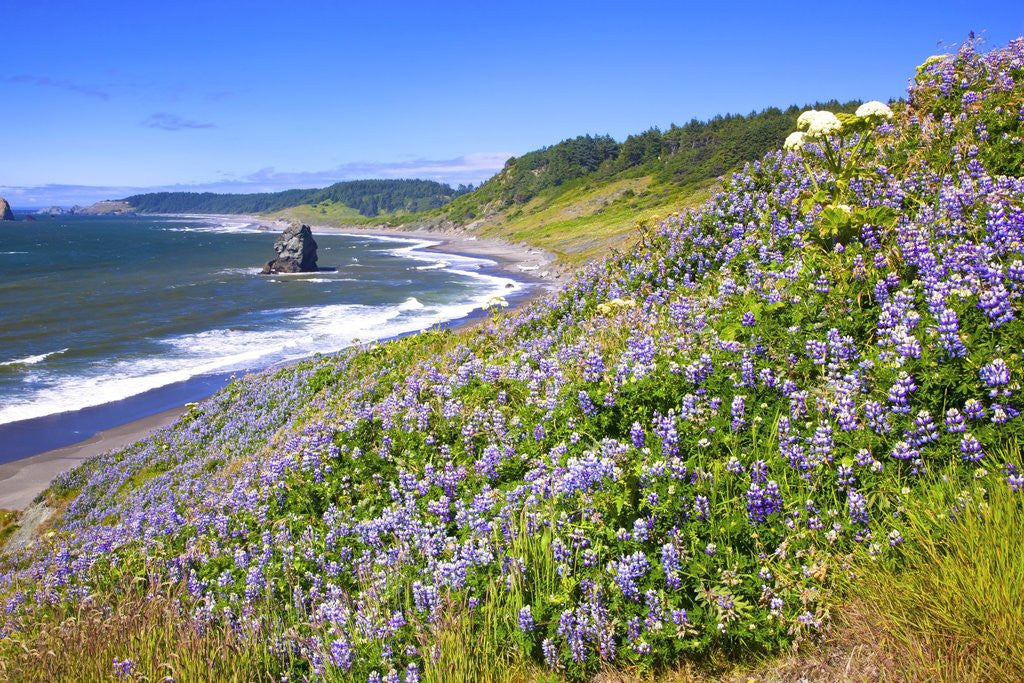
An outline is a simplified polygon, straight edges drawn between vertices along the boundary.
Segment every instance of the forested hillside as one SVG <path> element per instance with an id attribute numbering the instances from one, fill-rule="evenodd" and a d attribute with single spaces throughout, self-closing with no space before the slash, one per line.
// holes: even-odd
<path id="1" fill-rule="evenodd" d="M 401 180 L 378 179 L 341 182 L 322 189 L 297 189 L 270 193 L 230 194 L 179 192 L 163 192 L 134 195 L 123 199 L 141 213 L 187 213 L 242 214 L 269 213 L 304 204 L 339 203 L 356 210 L 363 216 L 374 217 L 382 213 L 406 212 L 413 213 L 438 208 L 460 194 L 469 191 L 471 187 L 461 186 L 457 189 L 435 181 L 415 179 Z"/>
<path id="2" fill-rule="evenodd" d="M 580 136 L 508 160 L 503 170 L 473 193 L 468 193 L 444 210 L 456 221 L 475 218 L 487 210 L 524 204 L 546 190 L 563 186 L 573 181 L 583 181 L 593 185 L 628 178 L 650 175 L 657 187 L 686 188 L 720 176 L 781 146 L 788 132 L 792 130 L 800 111 L 823 108 L 839 112 L 852 112 L 860 102 L 842 103 L 831 101 L 803 107 L 792 106 L 784 110 L 774 107 L 744 115 L 730 114 L 703 121 L 694 119 L 682 126 L 673 125 L 663 132 L 655 128 L 630 136 L 620 144 L 609 136 Z"/>

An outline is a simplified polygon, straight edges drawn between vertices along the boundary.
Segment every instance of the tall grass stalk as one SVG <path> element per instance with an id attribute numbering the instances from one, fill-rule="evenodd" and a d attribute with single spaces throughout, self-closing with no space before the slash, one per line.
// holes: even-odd
<path id="1" fill-rule="evenodd" d="M 1024 681 L 1024 499 L 999 482 L 982 501 L 955 494 L 948 486 L 931 506 L 908 509 L 905 518 L 908 531 L 899 567 L 864 560 L 862 571 L 851 588 L 861 604 L 850 619 L 865 640 L 873 641 L 898 671 L 898 677 L 914 680 L 958 681 Z"/>

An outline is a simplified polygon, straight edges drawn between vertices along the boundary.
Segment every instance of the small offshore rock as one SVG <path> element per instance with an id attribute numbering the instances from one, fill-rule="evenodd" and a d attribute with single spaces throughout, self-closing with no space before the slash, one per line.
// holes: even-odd
<path id="1" fill-rule="evenodd" d="M 262 274 L 311 272 L 317 272 L 317 244 L 313 238 L 311 230 L 308 225 L 293 224 L 287 228 L 274 244 L 274 248 L 277 253 L 277 257 L 269 261 L 262 269 Z"/>

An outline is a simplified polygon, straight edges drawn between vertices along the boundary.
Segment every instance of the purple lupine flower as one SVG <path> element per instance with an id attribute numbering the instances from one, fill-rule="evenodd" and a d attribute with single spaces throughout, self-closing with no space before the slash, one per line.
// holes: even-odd
<path id="1" fill-rule="evenodd" d="M 343 670 L 348 671 L 351 667 L 353 663 L 353 652 L 350 643 L 345 639 L 337 639 L 332 642 L 330 646 L 330 655 L 332 663 Z"/>
<path id="2" fill-rule="evenodd" d="M 982 419 L 985 415 L 985 409 L 981 402 L 973 398 L 966 401 L 965 400 L 963 413 L 968 419 L 975 420 Z"/>
<path id="3" fill-rule="evenodd" d="M 662 444 L 662 454 L 667 457 L 672 457 L 678 454 L 678 432 L 676 427 L 675 414 L 673 410 L 669 410 L 668 416 L 655 415 L 653 422 L 655 433 L 660 437 Z"/>
<path id="4" fill-rule="evenodd" d="M 810 455 L 809 462 L 812 467 L 819 464 L 832 461 L 833 443 L 832 437 L 833 433 L 832 427 L 826 423 L 822 423 L 817 427 L 811 441 Z"/>
<path id="5" fill-rule="evenodd" d="M 836 469 L 838 486 L 842 489 L 846 489 L 852 487 L 856 482 L 856 477 L 853 468 L 850 466 L 840 464 Z"/>
<path id="6" fill-rule="evenodd" d="M 963 415 L 955 408 L 951 408 L 946 412 L 944 420 L 948 433 L 963 433 L 966 429 L 966 424 Z"/>
<path id="7" fill-rule="evenodd" d="M 731 425 L 732 431 L 739 431 L 744 428 L 747 422 L 744 418 L 745 412 L 745 396 L 738 395 L 733 398 L 731 406 L 732 421 Z"/>
<path id="8" fill-rule="evenodd" d="M 979 371 L 979 376 L 985 385 L 991 389 L 990 397 L 996 397 L 1000 395 L 998 387 L 1004 386 L 1008 384 L 1010 380 L 1010 372 L 1008 367 L 1003 359 L 997 358 L 990 363 L 982 367 Z"/>
<path id="9" fill-rule="evenodd" d="M 767 481 L 767 464 L 764 460 L 758 459 L 753 462 L 750 467 L 750 474 L 752 482 L 762 484 Z"/>
<path id="10" fill-rule="evenodd" d="M 681 568 L 680 559 L 680 555 L 675 545 L 671 542 L 663 545 L 661 551 L 662 566 L 666 580 L 666 585 L 671 589 L 675 590 L 680 588 L 681 582 L 679 575 Z"/>
<path id="11" fill-rule="evenodd" d="M 621 556 L 619 559 L 608 563 L 607 570 L 625 597 L 635 601 L 639 600 L 639 590 L 636 582 L 646 574 L 649 568 L 648 560 L 643 552 L 638 551 L 630 555 Z"/>
<path id="12" fill-rule="evenodd" d="M 578 400 L 581 411 L 588 417 L 592 417 L 598 413 L 597 409 L 592 400 L 588 392 L 581 390 L 578 393 Z"/>
<path id="13" fill-rule="evenodd" d="M 919 447 L 935 441 L 939 438 L 938 431 L 930 414 L 928 411 L 921 410 L 915 418 L 913 424 L 913 429 L 904 432 L 904 436 L 912 446 Z"/>
<path id="14" fill-rule="evenodd" d="M 702 495 L 697 495 L 694 500 L 693 511 L 694 516 L 699 520 L 706 521 L 710 518 L 710 506 L 708 498 Z"/>
<path id="15" fill-rule="evenodd" d="M 748 311 L 743 314 L 741 321 L 741 325 L 745 327 L 753 327 L 757 321 L 753 312 Z"/>
<path id="16" fill-rule="evenodd" d="M 940 343 L 950 357 L 962 357 L 966 355 L 966 349 L 959 336 L 959 319 L 955 311 L 946 307 L 940 314 L 938 320 L 938 328 Z"/>
<path id="17" fill-rule="evenodd" d="M 878 434 L 886 434 L 891 431 L 890 416 L 889 412 L 877 401 L 867 401 L 865 405 L 865 411 L 869 427 Z"/>
<path id="18" fill-rule="evenodd" d="M 869 517 L 866 498 L 856 490 L 850 488 L 847 498 L 848 510 L 851 523 L 867 526 L 869 522 Z"/>
<path id="19" fill-rule="evenodd" d="M 554 669 L 557 667 L 559 659 L 556 646 L 554 644 L 549 638 L 545 638 L 542 642 L 542 651 L 545 662 L 549 668 Z"/>
<path id="20" fill-rule="evenodd" d="M 112 666 L 114 676 L 121 679 L 129 678 L 135 673 L 137 666 L 135 661 L 129 657 L 122 660 L 114 656 Z"/>
<path id="21" fill-rule="evenodd" d="M 520 630 L 524 633 L 530 633 L 534 630 L 535 626 L 531 607 L 528 605 L 521 608 L 518 615 L 518 623 Z"/>
<path id="22" fill-rule="evenodd" d="M 888 395 L 888 399 L 892 406 L 892 412 L 906 414 L 910 413 L 910 407 L 908 401 L 910 394 L 917 390 L 917 386 L 912 376 L 907 373 L 901 373 L 890 389 Z"/>
<path id="23" fill-rule="evenodd" d="M 1015 319 L 1010 298 L 1010 294 L 1002 284 L 997 284 L 990 289 L 983 290 L 979 296 L 977 307 L 982 309 L 990 320 L 990 328 L 995 329 L 1008 322 Z"/>
<path id="24" fill-rule="evenodd" d="M 901 440 L 895 444 L 890 454 L 894 459 L 905 461 L 914 460 L 919 457 L 919 452 L 913 448 L 911 446 L 907 441 Z"/>
<path id="25" fill-rule="evenodd" d="M 749 523 L 754 526 L 763 525 L 770 514 L 782 511 L 783 507 L 780 488 L 776 481 L 769 481 L 763 488 L 756 483 L 752 483 L 748 489 L 746 496 Z"/>
<path id="26" fill-rule="evenodd" d="M 630 437 L 634 448 L 640 449 L 644 447 L 645 443 L 645 436 L 644 431 L 639 422 L 634 421 L 630 430 Z"/>
<path id="27" fill-rule="evenodd" d="M 961 456 L 964 461 L 969 462 L 978 462 L 985 456 L 980 443 L 974 436 L 969 433 L 965 433 L 961 438 L 960 445 Z"/>

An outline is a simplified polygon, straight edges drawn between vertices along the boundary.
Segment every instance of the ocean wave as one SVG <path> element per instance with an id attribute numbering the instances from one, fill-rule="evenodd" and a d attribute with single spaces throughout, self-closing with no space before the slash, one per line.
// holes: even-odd
<path id="1" fill-rule="evenodd" d="M 262 269 L 259 267 L 239 267 L 235 268 L 227 268 L 217 271 L 217 275 L 257 275 L 261 273 Z"/>
<path id="2" fill-rule="evenodd" d="M 27 254 L 30 252 L 24 251 L 2 251 L 4 252 L 0 252 L 0 255 L 12 255 L 23 254 Z"/>
<path id="3" fill-rule="evenodd" d="M 167 352 L 149 357 L 98 362 L 70 376 L 38 375 L 30 391 L 11 401 L 0 401 L 0 424 L 35 418 L 109 403 L 203 375 L 254 370 L 323 353 L 335 352 L 358 343 L 388 338 L 419 331 L 447 322 L 464 318 L 487 303 L 494 295 L 507 293 L 502 277 L 481 283 L 472 297 L 446 304 L 424 303 L 413 296 L 395 304 L 374 306 L 347 304 L 285 309 L 274 312 L 275 322 L 272 328 L 248 329 L 217 329 L 165 339 L 162 343 Z M 38 362 L 33 357 L 17 360 Z"/>
<path id="4" fill-rule="evenodd" d="M 28 356 L 7 361 L 0 362 L 0 366 L 29 365 L 34 365 L 39 363 L 52 356 L 65 353 L 70 349 L 68 348 L 36 355 Z"/>
<path id="5" fill-rule="evenodd" d="M 186 223 L 184 227 L 174 227 L 162 228 L 163 231 L 178 232 L 236 234 L 247 234 L 268 232 L 268 229 L 262 227 L 260 223 L 248 221 L 241 221 L 224 217 L 197 215 L 181 215 L 168 220 L 165 222 Z"/>

